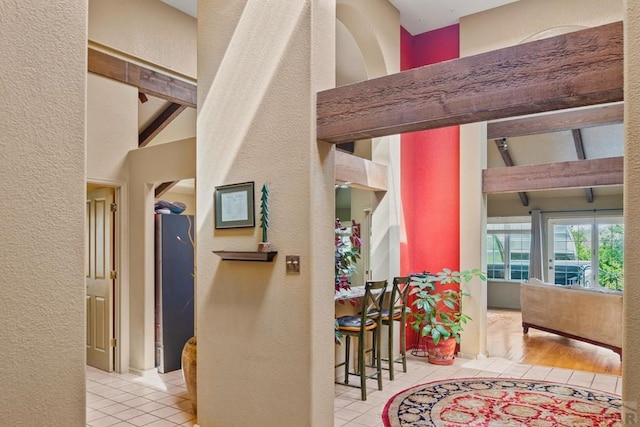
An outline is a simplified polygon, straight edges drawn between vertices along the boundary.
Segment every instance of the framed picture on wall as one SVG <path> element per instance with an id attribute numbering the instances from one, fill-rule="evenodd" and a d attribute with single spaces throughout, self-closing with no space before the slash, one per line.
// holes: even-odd
<path id="1" fill-rule="evenodd" d="M 216 187 L 214 199 L 215 219 L 215 229 L 250 227 L 255 227 L 254 187 L 254 182 L 246 182 L 244 183 L 234 184 Z"/>

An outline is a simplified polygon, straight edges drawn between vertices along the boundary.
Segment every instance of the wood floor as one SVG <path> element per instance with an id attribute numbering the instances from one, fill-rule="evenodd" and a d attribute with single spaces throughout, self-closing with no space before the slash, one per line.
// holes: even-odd
<path id="1" fill-rule="evenodd" d="M 547 366 L 601 373 L 621 376 L 621 362 L 618 354 L 608 349 L 579 341 L 532 329 L 525 335 L 522 331 L 520 311 L 496 309 L 489 309 L 488 314 L 488 348 L 489 356 L 503 358 L 525 364 Z"/>

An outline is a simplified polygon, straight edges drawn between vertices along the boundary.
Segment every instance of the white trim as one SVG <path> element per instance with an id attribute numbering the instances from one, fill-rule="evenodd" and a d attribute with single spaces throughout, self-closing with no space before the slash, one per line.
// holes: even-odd
<path id="1" fill-rule="evenodd" d="M 129 373 L 146 378 L 157 377 L 159 373 L 157 367 L 156 367 L 149 369 L 139 369 L 130 367 L 128 370 Z"/>

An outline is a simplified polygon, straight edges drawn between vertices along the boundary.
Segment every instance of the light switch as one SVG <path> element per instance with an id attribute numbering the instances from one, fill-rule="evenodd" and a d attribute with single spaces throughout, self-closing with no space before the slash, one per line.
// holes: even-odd
<path id="1" fill-rule="evenodd" d="M 296 255 L 286 255 L 286 272 L 297 273 L 301 272 L 300 271 L 300 256 Z"/>

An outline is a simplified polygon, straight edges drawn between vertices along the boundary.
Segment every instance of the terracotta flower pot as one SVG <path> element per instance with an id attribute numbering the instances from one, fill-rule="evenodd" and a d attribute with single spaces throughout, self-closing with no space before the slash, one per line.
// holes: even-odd
<path id="1" fill-rule="evenodd" d="M 187 342 L 183 348 L 181 362 L 182 360 L 182 372 L 188 393 L 192 402 L 192 406 L 194 410 L 194 413 L 197 413 L 197 386 L 196 382 L 197 374 L 197 341 L 196 337 L 191 337 Z"/>
<path id="2" fill-rule="evenodd" d="M 456 344 L 455 338 L 440 339 L 437 345 L 430 336 L 425 336 L 425 341 L 427 349 L 428 361 L 433 364 L 440 365 L 449 365 L 454 364 Z"/>

